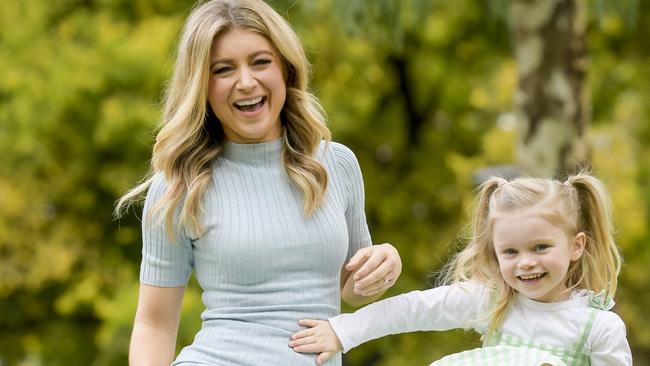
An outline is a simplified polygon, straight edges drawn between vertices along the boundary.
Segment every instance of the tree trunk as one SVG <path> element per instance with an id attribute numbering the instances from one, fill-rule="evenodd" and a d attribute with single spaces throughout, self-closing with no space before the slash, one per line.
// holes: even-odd
<path id="1" fill-rule="evenodd" d="M 517 150 L 519 164 L 526 173 L 541 176 L 563 175 L 587 164 L 589 157 L 587 130 L 591 116 L 589 91 L 586 82 L 588 64 L 585 41 L 586 15 L 586 0 L 511 0 L 511 30 L 519 72 L 518 89 L 515 96 L 515 110 L 520 131 Z"/>

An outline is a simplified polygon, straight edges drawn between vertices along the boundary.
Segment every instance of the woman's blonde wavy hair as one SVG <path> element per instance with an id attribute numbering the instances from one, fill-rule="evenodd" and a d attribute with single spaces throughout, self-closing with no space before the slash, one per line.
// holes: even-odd
<path id="1" fill-rule="evenodd" d="M 486 338 L 499 328 L 516 292 L 506 283 L 501 275 L 497 258 L 492 240 L 492 229 L 494 218 L 499 215 L 534 209 L 550 221 L 566 230 L 567 234 L 573 236 L 581 232 L 587 236 L 583 254 L 577 261 L 571 263 L 566 278 L 566 286 L 570 289 L 586 289 L 599 293 L 604 290 L 605 296 L 614 297 L 617 287 L 617 279 L 621 265 L 621 257 L 614 239 L 611 204 L 608 192 L 602 182 L 588 173 L 582 172 L 571 176 L 564 182 L 552 179 L 530 178 L 520 178 L 510 181 L 500 178 L 492 178 L 482 184 L 478 190 L 469 243 L 463 250 L 453 257 L 443 270 L 441 282 L 446 284 L 474 280 L 481 282 L 491 290 L 493 305 L 486 317 L 489 321 Z"/>
<path id="2" fill-rule="evenodd" d="M 207 98 L 208 91 L 210 54 L 215 38 L 222 33 L 234 28 L 241 28 L 262 34 L 275 46 L 283 61 L 286 78 L 286 100 L 280 117 L 283 127 L 283 159 L 285 168 L 294 184 L 302 191 L 304 198 L 304 214 L 309 217 L 322 202 L 327 185 L 327 171 L 314 157 L 321 141 L 330 139 L 330 133 L 325 124 L 325 114 L 316 97 L 309 92 L 309 64 L 302 45 L 297 35 L 285 19 L 262 0 L 213 0 L 197 4 L 187 19 L 180 38 L 174 72 L 165 94 L 163 114 L 153 150 L 150 172 L 141 183 L 130 190 L 118 200 L 115 210 L 116 217 L 120 217 L 129 205 L 142 197 L 151 185 L 155 175 L 162 172 L 166 181 L 167 189 L 159 201 L 152 207 L 152 211 L 159 212 L 170 238 L 174 237 L 174 229 L 182 229 L 194 236 L 200 236 L 204 232 L 201 223 L 203 193 L 211 182 L 212 167 L 211 162 L 222 152 L 225 136 L 220 123 L 209 106 Z M 174 227 L 174 214 L 178 214 L 178 227 Z"/>

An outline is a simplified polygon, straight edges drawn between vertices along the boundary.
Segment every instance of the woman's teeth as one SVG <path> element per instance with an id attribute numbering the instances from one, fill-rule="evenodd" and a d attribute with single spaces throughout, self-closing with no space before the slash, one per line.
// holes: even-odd
<path id="1" fill-rule="evenodd" d="M 261 96 L 259 97 L 247 100 L 239 101 L 234 103 L 235 107 L 241 110 L 245 111 L 249 111 L 254 109 L 263 101 L 264 97 Z"/>

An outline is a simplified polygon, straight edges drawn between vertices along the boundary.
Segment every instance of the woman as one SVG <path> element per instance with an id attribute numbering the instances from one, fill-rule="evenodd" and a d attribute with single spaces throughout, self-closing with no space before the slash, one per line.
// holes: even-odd
<path id="1" fill-rule="evenodd" d="M 143 255 L 140 277 L 140 291 L 130 350 L 130 364 L 169 365 L 173 360 L 182 296 L 192 270 L 203 290 L 203 324 L 192 345 L 183 348 L 173 365 L 314 365 L 315 355 L 296 354 L 288 346 L 289 336 L 299 329 L 297 321 L 302 318 L 326 318 L 339 314 L 341 298 L 354 306 L 374 300 L 392 285 L 402 270 L 398 253 L 390 244 L 372 245 L 365 220 L 363 184 L 357 160 L 347 147 L 327 141 L 330 136 L 318 100 L 308 92 L 308 64 L 299 38 L 283 18 L 261 0 L 213 0 L 196 7 L 188 17 L 181 36 L 175 70 L 166 95 L 162 124 L 153 151 L 151 176 L 120 199 L 116 208 L 119 214 L 134 199 L 146 191 L 143 220 Z M 328 364 L 341 365 L 339 357 Z"/>

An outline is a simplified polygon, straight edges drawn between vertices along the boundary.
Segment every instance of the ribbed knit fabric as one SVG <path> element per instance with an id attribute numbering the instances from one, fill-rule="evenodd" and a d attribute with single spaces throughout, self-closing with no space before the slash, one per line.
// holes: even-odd
<path id="1" fill-rule="evenodd" d="M 206 233 L 198 239 L 186 236 L 174 243 L 170 242 L 156 216 L 149 219 L 148 211 L 165 191 L 163 175 L 157 175 L 149 191 L 145 202 L 143 222 L 143 258 L 141 266 L 140 281 L 144 284 L 169 287 L 186 285 L 193 270 L 204 292 L 202 296 L 206 309 L 202 314 L 203 324 L 192 345 L 184 348 L 172 365 L 315 365 L 315 356 L 296 353 L 288 346 L 289 336 L 300 329 L 297 320 L 304 318 L 326 319 L 340 313 L 340 274 L 342 266 L 357 250 L 371 244 L 364 212 L 363 182 L 357 160 L 349 148 L 337 143 L 321 143 L 318 155 L 328 173 L 328 184 L 325 202 L 311 217 L 304 217 L 302 193 L 290 180 L 281 161 L 282 140 L 256 144 L 226 143 L 224 153 L 214 161 L 213 180 L 203 197 L 205 213 L 202 220 Z M 341 365 L 340 355 L 329 361 L 326 365 Z"/>

